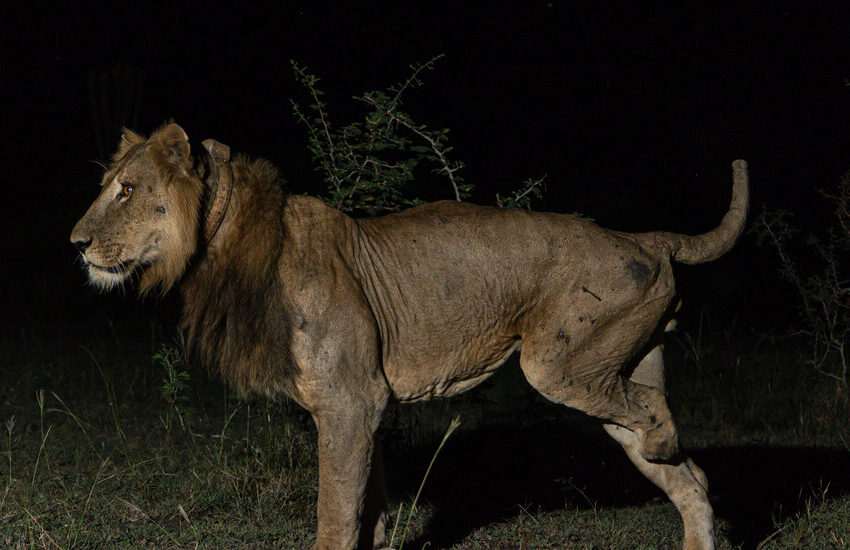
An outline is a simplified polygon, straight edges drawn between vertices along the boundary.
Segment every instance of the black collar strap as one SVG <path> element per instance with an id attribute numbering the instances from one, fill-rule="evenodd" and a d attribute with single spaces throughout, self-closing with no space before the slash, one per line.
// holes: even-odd
<path id="1" fill-rule="evenodd" d="M 210 242 L 219 228 L 226 214 L 232 192 L 233 182 L 233 176 L 230 164 L 230 147 L 213 139 L 207 139 L 201 143 L 209 154 L 209 173 L 206 181 L 209 191 L 205 212 L 204 235 L 206 242 Z"/>

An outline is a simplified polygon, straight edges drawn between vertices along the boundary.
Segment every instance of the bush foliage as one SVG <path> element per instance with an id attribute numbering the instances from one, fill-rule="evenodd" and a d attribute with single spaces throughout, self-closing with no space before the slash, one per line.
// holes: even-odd
<path id="1" fill-rule="evenodd" d="M 324 92 L 317 87 L 321 79 L 296 62 L 291 60 L 296 79 L 306 90 L 311 100 L 306 108 L 293 100 L 292 107 L 296 119 L 307 128 L 308 146 L 317 169 L 327 184 L 328 192 L 323 199 L 332 206 L 346 212 L 374 215 L 395 211 L 422 203 L 420 199 L 408 196 L 418 168 L 429 167 L 432 172 L 448 179 L 452 198 L 459 201 L 468 199 L 474 187 L 460 175 L 465 164 L 450 157 L 453 149 L 449 142 L 449 128 L 433 129 L 416 121 L 403 108 L 404 93 L 423 86 L 422 75 L 433 68 L 442 55 L 438 55 L 424 63 L 410 65 L 411 76 L 385 90 L 370 91 L 352 98 L 367 108 L 363 118 L 337 128 L 332 123 Z M 530 208 L 532 199 L 541 197 L 543 178 L 526 180 L 519 189 L 505 197 L 495 196 L 499 207 Z"/>

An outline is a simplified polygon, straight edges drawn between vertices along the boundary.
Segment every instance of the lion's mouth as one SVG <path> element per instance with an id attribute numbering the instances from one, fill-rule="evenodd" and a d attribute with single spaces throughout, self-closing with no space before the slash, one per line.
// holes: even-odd
<path id="1" fill-rule="evenodd" d="M 135 260 L 127 260 L 111 266 L 102 266 L 88 261 L 88 267 L 114 274 L 125 275 L 131 271 L 135 264 Z"/>

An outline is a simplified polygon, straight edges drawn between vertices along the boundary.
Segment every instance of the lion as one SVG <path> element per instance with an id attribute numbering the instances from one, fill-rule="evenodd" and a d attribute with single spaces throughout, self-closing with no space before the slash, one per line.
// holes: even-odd
<path id="1" fill-rule="evenodd" d="M 580 217 L 442 201 L 371 219 L 354 219 L 312 197 L 284 193 L 280 176 L 269 162 L 231 155 L 228 147 L 214 140 L 204 140 L 200 155 L 193 155 L 186 132 L 172 121 L 146 138 L 125 129 L 112 163 L 102 178 L 100 194 L 72 231 L 71 241 L 78 249 L 92 284 L 107 290 L 137 278 L 140 295 L 178 285 L 183 301 L 181 328 L 187 336 L 187 349 L 242 394 L 287 395 L 310 412 L 318 430 L 319 478 L 316 549 L 383 548 L 387 521 L 380 450 L 376 448 L 376 432 L 388 401 L 409 402 L 452 396 L 478 385 L 518 350 L 521 369 L 531 386 L 548 399 L 597 417 L 641 472 L 667 494 L 682 515 L 685 549 L 714 548 L 713 519 L 704 473 L 679 449 L 677 431 L 665 399 L 659 341 L 677 303 L 671 261 L 694 265 L 717 259 L 732 247 L 744 229 L 749 195 L 746 162 L 734 161 L 732 204 L 717 228 L 697 237 L 667 232 L 627 233 L 606 229 Z"/>

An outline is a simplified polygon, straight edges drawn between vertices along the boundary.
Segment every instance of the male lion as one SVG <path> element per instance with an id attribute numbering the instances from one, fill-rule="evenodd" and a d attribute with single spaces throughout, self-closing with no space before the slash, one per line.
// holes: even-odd
<path id="1" fill-rule="evenodd" d="M 665 400 L 660 358 L 652 349 L 670 316 L 675 292 L 670 260 L 694 265 L 716 259 L 732 247 L 744 227 L 748 200 L 746 162 L 735 161 L 732 205 L 717 229 L 696 237 L 664 232 L 630 234 L 609 230 L 574 216 L 485 207 L 446 200 L 378 218 L 355 220 L 311 197 L 284 194 L 277 172 L 268 162 L 230 156 L 228 147 L 208 139 L 199 158 L 192 157 L 187 133 L 171 122 L 146 139 L 127 130 L 102 181 L 100 195 L 72 231 L 71 240 L 79 250 L 92 283 L 108 290 L 138 272 L 141 295 L 159 287 L 163 292 L 179 281 L 184 304 L 182 324 L 190 350 L 243 394 L 288 395 L 310 411 L 318 429 L 319 477 L 317 549 L 344 549 L 383 546 L 385 522 L 380 455 L 374 448 L 375 435 L 388 399 L 405 402 L 455 395 L 483 381 L 516 350 L 521 349 L 520 365 L 529 383 L 547 398 L 598 417 L 644 475 L 666 492 L 683 516 L 685 548 L 713 548 L 713 516 L 702 471 L 679 451 L 676 430 Z"/>

